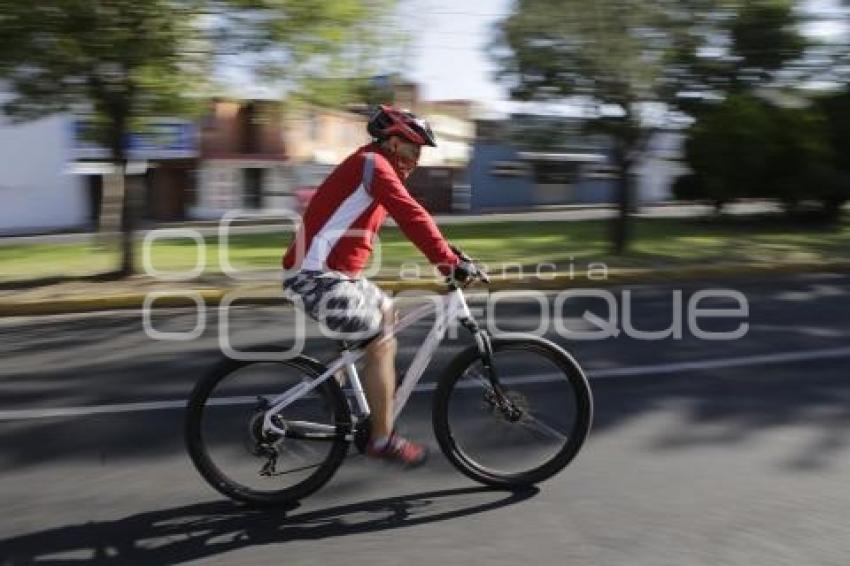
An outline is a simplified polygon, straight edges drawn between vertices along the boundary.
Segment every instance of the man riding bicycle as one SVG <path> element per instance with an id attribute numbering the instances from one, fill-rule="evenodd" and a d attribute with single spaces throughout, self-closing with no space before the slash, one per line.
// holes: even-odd
<path id="1" fill-rule="evenodd" d="M 402 231 L 443 274 L 463 284 L 474 272 L 474 267 L 454 253 L 428 213 L 409 193 L 403 183 L 418 164 L 422 145 L 436 146 L 436 140 L 427 122 L 408 112 L 382 105 L 371 115 L 367 128 L 374 141 L 358 149 L 344 160 L 318 188 L 304 213 L 302 225 L 283 258 L 285 296 L 304 309 L 307 314 L 338 337 L 363 341 L 365 345 L 365 393 L 371 409 L 371 436 L 366 452 L 369 456 L 395 461 L 410 467 L 425 462 L 428 453 L 423 446 L 403 438 L 393 431 L 393 398 L 396 383 L 395 364 L 396 338 L 377 339 L 394 319 L 391 301 L 378 287 L 360 275 L 371 253 L 373 239 L 389 212 Z"/>

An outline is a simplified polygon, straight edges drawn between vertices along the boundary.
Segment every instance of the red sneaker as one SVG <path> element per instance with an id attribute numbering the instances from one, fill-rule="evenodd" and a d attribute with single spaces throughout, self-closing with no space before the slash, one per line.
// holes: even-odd
<path id="1" fill-rule="evenodd" d="M 382 449 L 376 449 L 373 442 L 370 441 L 366 451 L 367 456 L 397 462 L 401 464 L 406 468 L 411 468 L 416 467 L 424 463 L 427 459 L 428 452 L 426 447 L 415 443 L 393 433 L 389 439 L 388 443 Z"/>

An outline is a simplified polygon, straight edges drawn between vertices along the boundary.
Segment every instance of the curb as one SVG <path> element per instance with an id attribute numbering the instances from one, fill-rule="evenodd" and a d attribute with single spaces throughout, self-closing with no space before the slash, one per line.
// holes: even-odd
<path id="1" fill-rule="evenodd" d="M 850 273 L 850 261 L 832 262 L 801 262 L 778 264 L 743 264 L 711 265 L 653 269 L 635 268 L 608 269 L 607 278 L 589 277 L 586 271 L 548 273 L 545 277 L 494 277 L 489 289 L 493 291 L 510 290 L 560 290 L 568 288 L 601 287 L 631 284 L 663 283 L 730 278 L 742 278 L 815 273 Z M 241 288 L 183 289 L 171 292 L 155 291 L 143 293 L 128 293 L 49 300 L 0 301 L 0 317 L 49 315 L 116 310 L 141 310 L 147 301 L 150 308 L 196 307 L 199 301 L 208 306 L 217 306 L 225 301 L 229 304 L 238 300 L 239 304 L 287 304 L 286 300 L 279 296 L 279 285 L 269 285 L 264 287 Z M 442 291 L 445 287 L 440 280 L 376 280 L 376 284 L 387 292 L 396 293 L 407 291 Z"/>

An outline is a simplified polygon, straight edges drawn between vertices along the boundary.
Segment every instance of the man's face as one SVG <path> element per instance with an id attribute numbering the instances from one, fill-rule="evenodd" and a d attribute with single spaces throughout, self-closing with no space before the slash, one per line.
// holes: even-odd
<path id="1" fill-rule="evenodd" d="M 418 164 L 421 153 L 421 147 L 402 138 L 397 136 L 390 137 L 390 147 L 397 157 L 397 164 L 402 177 L 406 179 Z"/>

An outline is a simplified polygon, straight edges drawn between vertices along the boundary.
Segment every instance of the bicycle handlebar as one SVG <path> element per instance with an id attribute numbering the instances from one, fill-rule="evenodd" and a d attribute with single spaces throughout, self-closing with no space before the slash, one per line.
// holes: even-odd
<path id="1" fill-rule="evenodd" d="M 475 262 L 471 257 L 462 250 L 450 243 L 450 249 L 456 254 L 458 258 L 473 265 L 475 267 L 475 271 L 471 276 L 480 280 L 486 284 L 490 284 L 490 278 Z"/>

